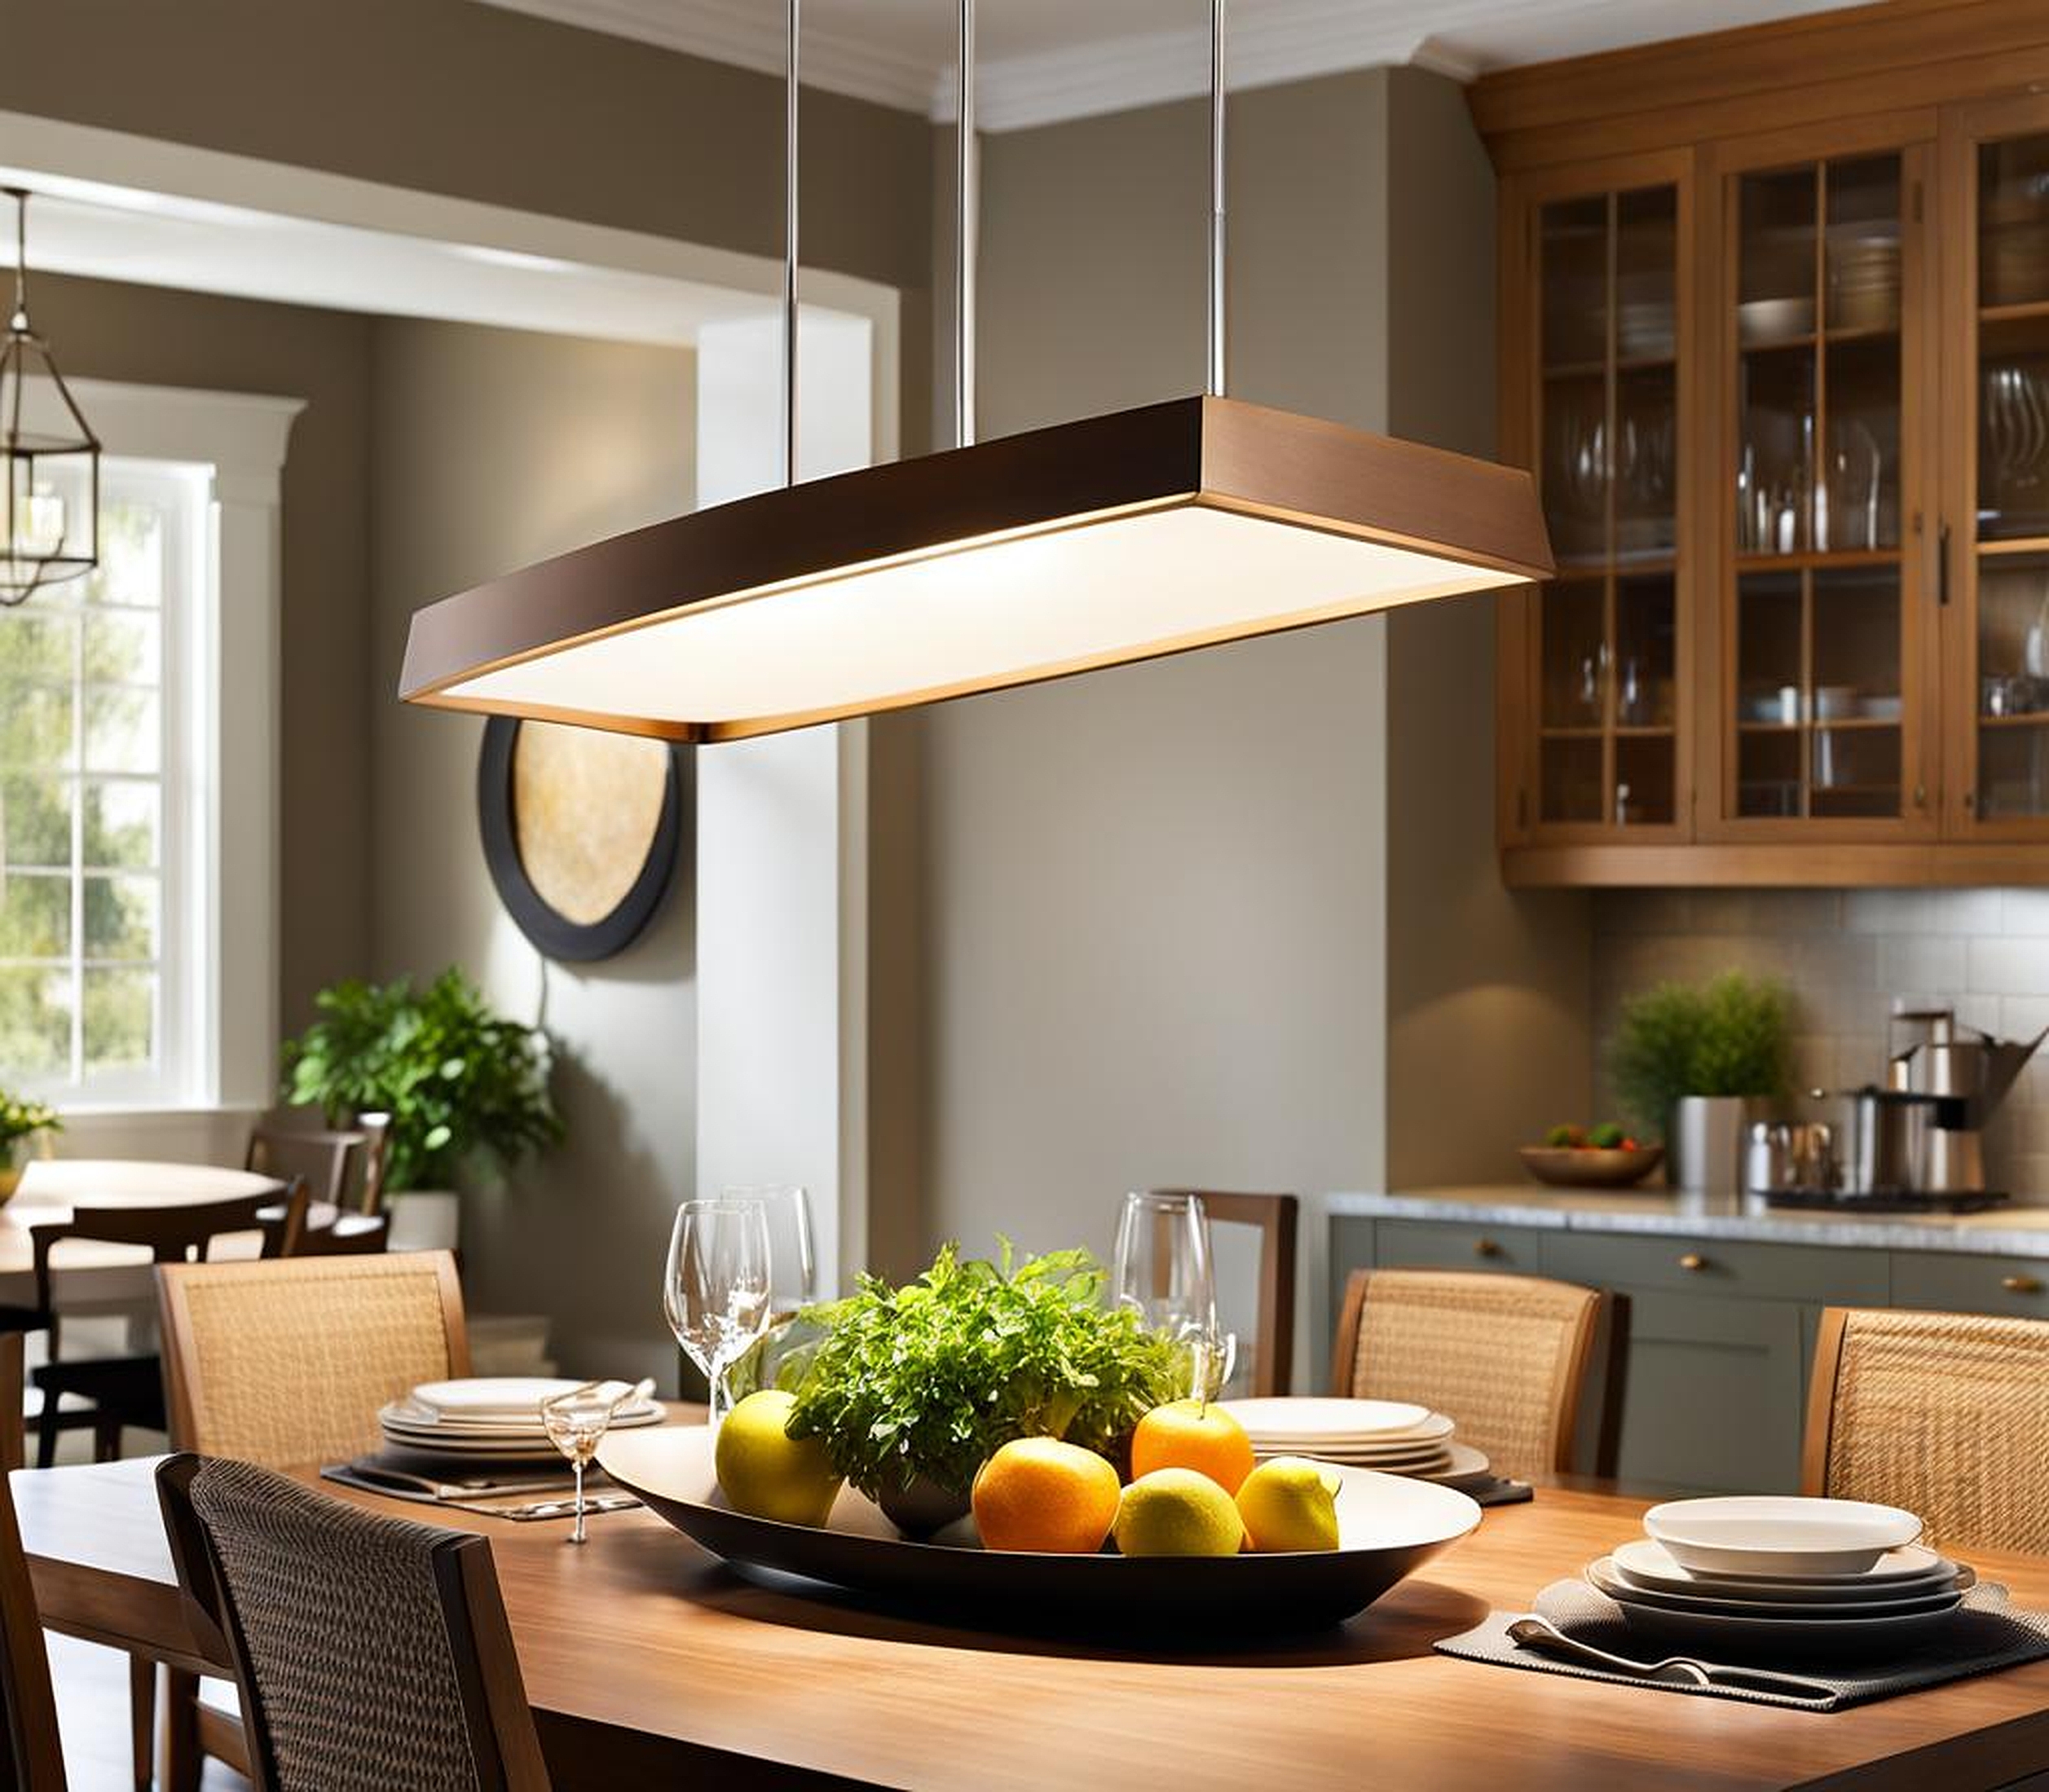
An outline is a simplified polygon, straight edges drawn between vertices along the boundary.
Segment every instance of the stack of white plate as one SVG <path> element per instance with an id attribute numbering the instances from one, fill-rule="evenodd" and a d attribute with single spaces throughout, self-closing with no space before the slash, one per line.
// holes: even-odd
<path id="1" fill-rule="evenodd" d="M 573 1380 L 535 1377 L 480 1377 L 422 1385 L 379 1411 L 379 1424 L 387 1445 L 403 1450 L 489 1462 L 514 1462 L 556 1455 L 539 1409 L 544 1400 L 588 1385 Z M 619 1410 L 610 1421 L 615 1429 L 656 1424 L 664 1416 L 660 1404 L 648 1398 Z"/>
<path id="2" fill-rule="evenodd" d="M 1454 1420 L 1420 1405 L 1382 1401 L 1332 1398 L 1263 1398 L 1220 1402 L 1246 1429 L 1258 1459 L 1298 1455 L 1452 1485 L 1482 1482 L 1492 1478 L 1488 1460 L 1482 1452 L 1456 1440 Z"/>
<path id="3" fill-rule="evenodd" d="M 1711 1655 L 1717 1647 L 1745 1653 L 1870 1655 L 1920 1644 L 1947 1622 L 1976 1579 L 1973 1570 L 1918 1543 L 1922 1521 L 1897 1508 L 1844 1500 L 1747 1496 L 1677 1501 L 1655 1507 L 1646 1516 L 1646 1536 L 1624 1543 L 1586 1569 L 1588 1582 L 1617 1603 L 1626 1622 L 1656 1644 Z"/>

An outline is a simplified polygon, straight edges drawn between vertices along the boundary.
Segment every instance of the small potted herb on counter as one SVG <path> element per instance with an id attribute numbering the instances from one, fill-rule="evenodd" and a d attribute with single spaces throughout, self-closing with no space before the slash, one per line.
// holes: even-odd
<path id="1" fill-rule="evenodd" d="M 3 1205 L 16 1192 L 24 1175 L 27 1158 L 39 1145 L 63 1128 L 58 1112 L 42 1102 L 0 1090 L 0 1205 Z"/>
<path id="2" fill-rule="evenodd" d="M 1760 1105 L 1784 1098 L 1791 1083 L 1790 999 L 1782 985 L 1731 971 L 1696 986 L 1666 982 L 1626 1002 L 1608 1067 L 1619 1103 L 1639 1127 L 1666 1139 L 1671 1182 L 1684 1189 L 1733 1190 L 1737 1186 L 1743 1126 Z"/>
<path id="3" fill-rule="evenodd" d="M 1101 1305 L 1106 1274 L 1087 1251 L 1064 1249 L 1017 1262 L 1007 1240 L 996 1261 L 964 1258 L 949 1244 L 920 1278 L 901 1288 L 866 1275 L 853 1297 L 806 1311 L 797 1324 L 823 1332 L 815 1344 L 785 1358 L 777 1380 L 797 1397 L 787 1424 L 789 1437 L 819 1438 L 836 1471 L 872 1499 L 909 1535 L 928 1534 L 967 1511 L 975 1473 L 1002 1444 L 1023 1437 L 1056 1437 L 1117 1460 L 1143 1414 L 1179 1395 L 1186 1369 L 1176 1345 L 1146 1328 L 1135 1310 Z"/>

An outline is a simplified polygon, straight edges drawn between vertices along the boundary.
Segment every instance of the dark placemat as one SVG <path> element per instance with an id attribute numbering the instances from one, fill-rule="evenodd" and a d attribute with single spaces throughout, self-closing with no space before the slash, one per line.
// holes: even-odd
<path id="1" fill-rule="evenodd" d="M 1462 1658 L 1656 1690 L 1704 1695 L 1820 1711 L 1838 1710 L 2049 1657 L 2049 1614 L 2011 1609 L 2004 1587 L 1982 1582 L 1967 1594 L 1954 1618 L 1939 1636 L 1909 1650 L 1863 1663 L 1794 1656 L 1767 1662 L 1752 1658 L 1726 1665 L 1780 1671 L 1826 1684 L 1834 1690 L 1810 1697 L 1736 1687 L 1643 1680 L 1518 1646 L 1505 1633 L 1521 1613 L 1492 1613 L 1482 1625 L 1436 1643 L 1437 1651 Z M 1654 1648 L 1627 1626 L 1614 1602 L 1580 1580 L 1561 1580 L 1540 1592 L 1532 1609 L 1568 1636 L 1606 1651 L 1648 1664 L 1690 1651 L 1677 1648 Z M 1694 1656 L 1710 1667 L 1717 1664 L 1709 1654 Z"/>

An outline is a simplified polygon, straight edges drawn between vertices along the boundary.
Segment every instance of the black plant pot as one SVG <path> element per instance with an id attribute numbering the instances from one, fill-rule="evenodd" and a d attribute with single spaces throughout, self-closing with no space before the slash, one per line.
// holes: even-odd
<path id="1" fill-rule="evenodd" d="M 967 1514 L 972 1504 L 967 1492 L 953 1493 L 921 1473 L 906 1487 L 888 1486 L 876 1500 L 881 1510 L 906 1538 L 921 1541 Z"/>

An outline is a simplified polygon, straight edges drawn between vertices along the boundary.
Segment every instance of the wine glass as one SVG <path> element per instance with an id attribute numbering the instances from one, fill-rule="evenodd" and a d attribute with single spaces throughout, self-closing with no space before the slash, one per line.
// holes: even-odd
<path id="1" fill-rule="evenodd" d="M 710 1422 L 715 1431 L 732 1402 L 727 1381 L 729 1370 L 765 1331 L 769 1321 L 772 1282 L 768 1209 L 759 1199 L 723 1199 L 689 1201 L 678 1207 L 668 1258 L 663 1292 L 665 1314 L 678 1342 L 706 1376 L 710 1389 Z"/>
<path id="2" fill-rule="evenodd" d="M 806 1189 L 796 1185 L 765 1184 L 723 1188 L 720 1199 L 729 1201 L 759 1201 L 766 1210 L 771 1270 L 770 1323 L 785 1320 L 818 1299 L 817 1270 L 809 1203 Z"/>
<path id="3" fill-rule="evenodd" d="M 1207 1215 L 1200 1196 L 1192 1193 L 1139 1191 L 1127 1194 L 1117 1235 L 1113 1270 L 1117 1301 L 1135 1310 L 1147 1327 L 1171 1338 L 1190 1354 L 1190 1393 L 1206 1401 L 1228 1375 L 1225 1344 L 1218 1327 L 1214 1268 Z"/>
<path id="4" fill-rule="evenodd" d="M 615 1380 L 588 1384 L 542 1401 L 540 1411 L 549 1439 L 571 1464 L 575 1473 L 575 1523 L 568 1543 L 580 1545 L 587 1541 L 584 1482 L 586 1468 L 595 1455 L 618 1409 L 646 1393 L 648 1383 L 635 1388 Z"/>

